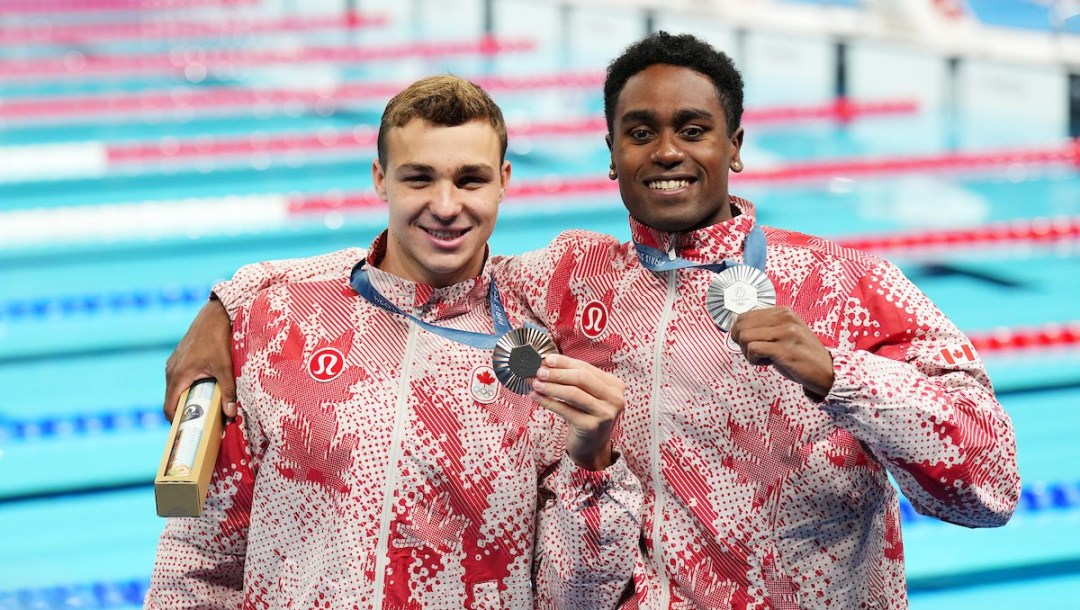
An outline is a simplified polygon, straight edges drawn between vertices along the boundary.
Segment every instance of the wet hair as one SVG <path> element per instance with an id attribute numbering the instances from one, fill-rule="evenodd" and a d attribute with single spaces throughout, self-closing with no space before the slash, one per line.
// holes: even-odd
<path id="1" fill-rule="evenodd" d="M 500 163 L 504 160 L 507 146 L 507 135 L 505 123 L 501 109 L 481 87 L 461 78 L 452 76 L 434 76 L 418 80 L 397 94 L 388 102 L 381 119 L 377 140 L 378 161 L 385 170 L 387 163 L 386 134 L 390 128 L 401 128 L 416 117 L 434 124 L 449 127 L 459 126 L 475 120 L 488 121 L 500 137 L 501 151 Z"/>
<path id="2" fill-rule="evenodd" d="M 604 102 L 605 116 L 609 133 L 613 131 L 615 107 L 619 97 L 628 80 L 636 74 L 653 65 L 664 64 L 688 68 L 701 73 L 712 81 L 716 89 L 727 120 L 728 136 L 733 135 L 740 125 L 743 109 L 743 81 L 731 58 L 702 40 L 689 34 L 673 35 L 663 31 L 659 31 L 625 48 L 624 52 L 609 64 L 604 86 Z"/>

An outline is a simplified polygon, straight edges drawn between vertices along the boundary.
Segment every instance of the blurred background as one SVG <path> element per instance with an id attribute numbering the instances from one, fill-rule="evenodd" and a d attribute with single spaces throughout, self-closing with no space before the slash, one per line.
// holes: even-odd
<path id="1" fill-rule="evenodd" d="M 745 166 L 731 190 L 756 202 L 762 223 L 823 235 L 893 260 L 969 335 L 986 363 L 1018 433 L 1024 492 L 1018 513 L 1003 529 L 973 531 L 916 516 L 905 501 L 903 525 L 912 609 L 1049 607 L 1080 608 L 1080 145 L 1080 12 L 1077 1 L 995 0 L 677 0 L 629 2 L 498 0 L 0 0 L 0 383 L 6 397 L 0 404 L 0 609 L 137 608 L 146 589 L 163 520 L 155 515 L 152 483 L 169 427 L 161 415 L 164 361 L 215 282 L 248 262 L 365 246 L 385 224 L 385 210 L 372 195 L 369 172 L 379 115 L 389 97 L 417 77 L 450 71 L 486 86 L 507 113 L 514 178 L 491 248 L 509 254 L 543 246 L 563 228 L 582 227 L 628 238 L 626 214 L 608 172 L 600 94 L 605 64 L 627 44 L 655 29 L 696 33 L 733 56 L 747 83 Z"/>

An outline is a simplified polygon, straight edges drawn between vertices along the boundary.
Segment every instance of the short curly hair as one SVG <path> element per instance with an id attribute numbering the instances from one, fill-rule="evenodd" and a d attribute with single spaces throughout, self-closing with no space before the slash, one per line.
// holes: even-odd
<path id="1" fill-rule="evenodd" d="M 653 65 L 664 64 L 688 68 L 707 76 L 714 84 L 727 119 L 728 136 L 733 135 L 740 125 L 743 111 L 743 80 L 730 57 L 697 37 L 687 34 L 673 35 L 663 31 L 659 31 L 625 48 L 624 52 L 609 64 L 604 87 L 604 108 L 608 131 L 613 131 L 615 106 L 622 91 L 629 79 L 639 72 Z"/>
<path id="2" fill-rule="evenodd" d="M 393 97 L 388 103 L 381 118 L 377 141 L 378 160 L 383 168 L 387 166 L 386 134 L 389 129 L 403 127 L 414 118 L 420 118 L 436 125 L 454 127 L 476 120 L 486 121 L 492 125 L 500 140 L 502 161 L 505 160 L 507 141 L 506 125 L 500 108 L 480 86 L 461 78 L 448 75 L 442 75 L 424 78 L 415 82 Z"/>

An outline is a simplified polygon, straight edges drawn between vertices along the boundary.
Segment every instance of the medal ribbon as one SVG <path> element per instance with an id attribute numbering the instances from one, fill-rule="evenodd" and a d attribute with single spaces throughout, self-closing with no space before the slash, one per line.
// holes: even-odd
<path id="1" fill-rule="evenodd" d="M 494 334 L 479 333 L 434 325 L 426 322 L 402 310 L 382 295 L 372 284 L 363 261 L 353 269 L 350 283 L 354 290 L 372 304 L 394 314 L 404 316 L 429 332 L 465 345 L 481 349 L 492 350 L 502 335 L 511 330 L 495 281 L 492 277 L 489 289 L 489 306 L 495 331 Z"/>
<path id="2" fill-rule="evenodd" d="M 732 266 L 745 264 L 764 272 L 766 261 L 766 238 L 761 228 L 756 224 L 746 237 L 744 244 L 744 262 L 740 262 L 729 259 L 725 259 L 719 263 L 695 263 L 679 257 L 670 258 L 668 254 L 656 248 L 636 243 L 635 247 L 639 260 L 644 267 L 652 271 L 669 271 L 688 268 L 701 268 L 714 272 L 719 272 Z"/>

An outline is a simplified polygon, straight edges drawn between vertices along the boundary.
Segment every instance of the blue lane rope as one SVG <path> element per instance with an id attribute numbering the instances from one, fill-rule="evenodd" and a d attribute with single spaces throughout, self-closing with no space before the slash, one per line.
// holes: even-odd
<path id="1" fill-rule="evenodd" d="M 200 304 L 208 298 L 213 284 L 200 283 L 183 286 L 179 285 L 167 285 L 156 289 L 124 291 L 99 294 L 70 295 L 11 301 L 0 303 L 0 321 L 20 321 L 80 315 L 124 312 L 160 307 L 182 306 Z"/>
<path id="2" fill-rule="evenodd" d="M 137 429 L 150 429 L 167 428 L 172 424 L 165 418 L 160 405 L 154 405 L 94 413 L 69 414 L 31 419 L 9 419 L 0 415 L 0 442 L 11 441 L 28 441 L 58 438 L 66 438 Z"/>
<path id="3" fill-rule="evenodd" d="M 149 578 L 117 581 L 102 581 L 85 584 L 67 585 L 59 585 L 37 588 L 26 588 L 9 591 L 0 591 L 0 610 L 43 610 L 80 608 L 81 609 L 104 609 L 137 607 L 141 609 L 146 592 L 149 588 Z"/>
<path id="4" fill-rule="evenodd" d="M 160 405 L 144 405 L 130 408 L 92 413 L 71 414 L 30 419 L 11 419 L 0 416 L 0 443 L 11 441 L 29 442 L 79 436 L 89 436 L 126 431 L 168 429 L 172 424 L 165 418 Z M 1080 482 L 1036 482 L 1027 485 L 1022 489 L 1018 512 L 1029 513 L 1038 513 L 1052 510 L 1080 508 Z M 900 504 L 901 521 L 905 526 L 937 522 L 933 517 L 919 515 L 908 500 L 901 495 Z"/>

